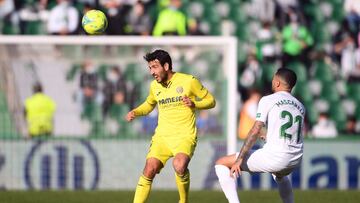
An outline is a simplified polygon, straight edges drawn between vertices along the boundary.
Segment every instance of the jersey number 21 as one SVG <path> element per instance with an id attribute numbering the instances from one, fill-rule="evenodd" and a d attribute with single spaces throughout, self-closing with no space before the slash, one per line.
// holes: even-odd
<path id="1" fill-rule="evenodd" d="M 295 120 L 291 113 L 287 111 L 282 111 L 281 114 L 281 118 L 287 120 L 280 128 L 280 136 L 285 139 L 287 138 L 288 139 L 292 140 L 292 134 L 286 133 L 286 130 L 292 127 L 293 125 L 298 124 L 296 136 L 297 136 L 297 144 L 300 140 L 301 132 L 302 121 L 302 117 L 299 115 L 295 116 Z"/>

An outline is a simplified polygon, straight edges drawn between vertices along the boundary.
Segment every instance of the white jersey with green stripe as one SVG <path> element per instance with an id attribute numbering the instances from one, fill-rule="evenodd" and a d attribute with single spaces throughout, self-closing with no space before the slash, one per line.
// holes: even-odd
<path id="1" fill-rule="evenodd" d="M 305 112 L 305 108 L 303 104 L 292 95 L 288 92 L 284 91 L 280 91 L 270 95 L 262 97 L 259 103 L 256 118 L 257 122 L 258 121 L 264 122 L 267 128 L 266 141 L 264 148 L 275 152 L 282 152 L 294 154 L 302 153 L 303 149 L 303 131 Z"/>

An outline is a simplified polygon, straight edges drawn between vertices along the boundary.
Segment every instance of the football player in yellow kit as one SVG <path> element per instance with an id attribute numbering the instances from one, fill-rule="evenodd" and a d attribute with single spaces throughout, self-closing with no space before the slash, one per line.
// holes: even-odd
<path id="1" fill-rule="evenodd" d="M 145 102 L 136 108 L 130 111 L 125 117 L 128 122 L 139 116 L 148 115 L 158 104 L 158 125 L 152 138 L 149 152 L 148 152 L 143 173 L 140 177 L 137 186 L 133 203 L 145 203 L 148 197 L 151 189 L 152 182 L 155 176 L 164 166 L 169 158 L 174 157 L 173 162 L 177 187 L 179 192 L 180 203 L 187 203 L 190 183 L 190 174 L 188 169 L 188 165 L 193 154 L 197 143 L 195 109 L 209 109 L 215 107 L 215 100 L 212 95 L 194 76 L 172 71 L 172 61 L 170 56 L 165 50 L 156 50 L 145 55 L 144 58 L 148 63 L 150 74 L 156 79 L 151 82 L 149 94 Z"/>

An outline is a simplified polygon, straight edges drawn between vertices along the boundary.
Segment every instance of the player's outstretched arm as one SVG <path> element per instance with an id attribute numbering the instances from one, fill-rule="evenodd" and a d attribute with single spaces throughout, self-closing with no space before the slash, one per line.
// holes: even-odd
<path id="1" fill-rule="evenodd" d="M 125 120 L 129 122 L 130 122 L 137 117 L 140 116 L 148 115 L 151 111 L 155 108 L 156 104 L 151 104 L 146 101 L 138 107 L 129 112 L 128 113 L 125 117 Z"/>
<path id="2" fill-rule="evenodd" d="M 241 167 L 240 169 L 243 160 L 247 154 L 256 142 L 256 141 L 262 134 L 261 132 L 264 125 L 264 123 L 260 121 L 255 121 L 255 122 L 252 128 L 249 132 L 246 140 L 245 141 L 235 162 L 231 168 L 230 173 L 231 176 L 235 175 L 237 178 L 240 174 L 241 176 Z"/>
<path id="3" fill-rule="evenodd" d="M 194 101 L 194 107 L 198 109 L 209 109 L 215 107 L 216 103 L 216 102 L 213 96 L 209 91 L 204 98 L 203 98 L 199 101 Z"/>

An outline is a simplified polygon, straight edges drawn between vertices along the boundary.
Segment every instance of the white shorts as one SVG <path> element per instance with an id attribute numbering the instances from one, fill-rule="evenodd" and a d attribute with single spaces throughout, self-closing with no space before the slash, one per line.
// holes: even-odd
<path id="1" fill-rule="evenodd" d="M 302 153 L 294 154 L 274 152 L 263 148 L 254 151 L 250 151 L 248 155 L 245 158 L 241 166 L 241 170 L 253 173 L 264 173 L 266 172 L 276 174 L 276 176 L 285 176 L 289 174 L 296 168 L 300 165 L 302 157 Z M 236 157 L 240 154 L 237 152 Z"/>

